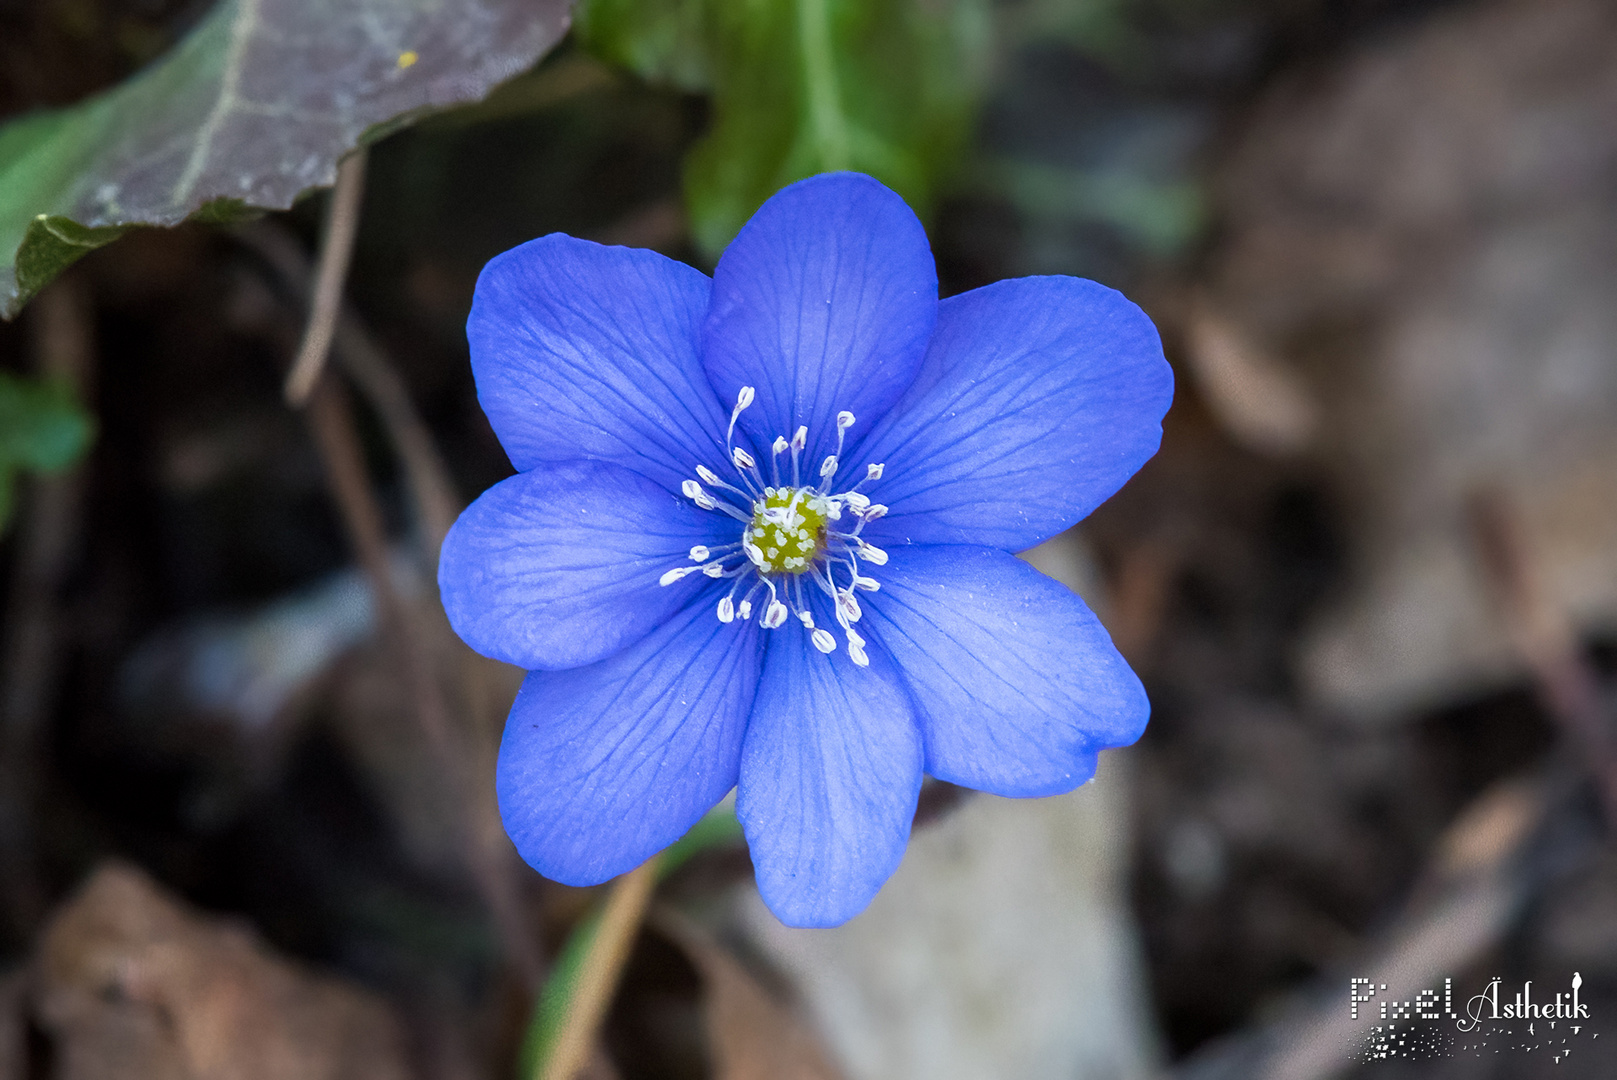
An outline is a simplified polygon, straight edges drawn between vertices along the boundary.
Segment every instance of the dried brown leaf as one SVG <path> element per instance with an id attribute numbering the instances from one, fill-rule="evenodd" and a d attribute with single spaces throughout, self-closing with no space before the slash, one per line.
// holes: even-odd
<path id="1" fill-rule="evenodd" d="M 332 978 L 316 975 L 270 953 L 246 928 L 194 912 L 164 892 L 137 869 L 116 863 L 102 868 L 51 921 L 36 957 L 36 1016 L 55 1044 L 56 1076 L 64 1080 L 399 1080 L 408 1076 L 399 1028 L 388 1007 L 364 992 Z"/>

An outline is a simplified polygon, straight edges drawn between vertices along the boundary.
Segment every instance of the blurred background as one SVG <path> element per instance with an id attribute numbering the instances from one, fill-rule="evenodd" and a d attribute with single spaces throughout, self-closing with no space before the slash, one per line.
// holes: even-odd
<path id="1" fill-rule="evenodd" d="M 835 1078 L 1611 1077 L 1617 1070 L 1617 742 L 1617 8 L 1604 0 L 592 0 L 562 1 L 0 0 L 0 287 L 0 602 L 0 1079 L 360 1077 Z M 550 231 L 657 250 L 705 269 L 763 197 L 800 175 L 851 166 L 897 187 L 927 221 L 945 296 L 1020 274 L 1081 274 L 1125 291 L 1156 320 L 1178 380 L 1160 454 L 1090 519 L 1027 556 L 1090 600 L 1149 689 L 1154 717 L 1139 745 L 1104 755 L 1098 781 L 1066 797 L 1018 803 L 929 784 L 906 862 L 867 913 L 837 931 L 787 931 L 767 914 L 722 807 L 665 865 L 650 897 L 553 885 L 517 863 L 492 812 L 492 753 L 520 674 L 471 656 L 447 631 L 432 582 L 437 542 L 461 505 L 512 471 L 475 401 L 463 329 L 477 272 L 497 252 Z M 1589 1019 L 1578 1025 L 1383 1023 L 1379 1005 L 1450 984 L 1455 1008 L 1499 978 L 1502 996 L 1570 994 L 1575 979 Z M 330 363 L 305 402 L 282 394 L 312 309 L 334 314 Z M 343 302 L 322 310 L 318 282 L 357 219 Z M 1351 979 L 1369 979 L 1379 995 L 1351 1015 Z"/>

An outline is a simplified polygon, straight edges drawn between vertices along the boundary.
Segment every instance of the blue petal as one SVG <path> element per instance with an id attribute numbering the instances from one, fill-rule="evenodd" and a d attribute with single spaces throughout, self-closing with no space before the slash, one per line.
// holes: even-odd
<path id="1" fill-rule="evenodd" d="M 1171 401 L 1173 381 L 1155 329 L 1142 311 L 1119 293 L 1090 281 L 1065 276 L 1007 280 L 945 300 L 921 374 L 902 400 L 849 460 L 886 463 L 885 478 L 865 490 L 891 512 L 865 532 L 875 543 L 961 543 L 1020 551 L 1070 527 L 1115 492 L 1158 449 L 1161 419 Z"/>
<path id="2" fill-rule="evenodd" d="M 1132 743 L 1143 732 L 1150 706 L 1141 684 L 1115 648 L 1106 630 L 1077 595 L 1004 551 L 974 547 L 918 546 L 896 550 L 880 573 L 881 589 L 864 600 L 861 626 L 892 655 L 915 702 L 926 748 L 926 771 L 942 780 L 1009 797 L 1043 796 L 1070 790 L 1091 778 L 1098 749 Z"/>
<path id="3" fill-rule="evenodd" d="M 743 747 L 736 811 L 748 840 L 761 896 L 780 920 L 792 926 L 834 926 L 860 913 L 900 863 L 907 842 L 922 778 L 922 744 L 909 703 L 888 658 L 872 649 L 869 668 L 854 667 L 845 648 L 827 657 L 812 647 L 809 634 L 793 620 L 769 636 L 763 675 Z M 827 611 L 815 613 L 820 626 L 836 629 Z"/>
<path id="4" fill-rule="evenodd" d="M 679 838 L 735 785 L 742 739 L 758 679 L 761 650 L 756 623 L 724 625 L 706 607 L 691 607 L 622 653 L 589 667 L 529 674 L 513 706 L 500 750 L 495 784 L 504 825 L 521 856 L 545 877 L 574 886 L 597 884 L 632 869 Z"/>
<path id="5" fill-rule="evenodd" d="M 554 233 L 509 250 L 489 262 L 479 277 L 467 330 L 480 401 L 514 466 L 524 472 L 542 462 L 586 458 L 615 461 L 676 489 L 696 463 L 722 464 L 722 437 L 727 414 L 714 397 L 697 357 L 700 323 L 707 309 L 711 282 L 698 271 L 649 251 L 604 246 Z"/>
<path id="6" fill-rule="evenodd" d="M 739 531 L 727 518 L 701 511 L 636 473 L 601 462 L 575 461 L 541 466 L 491 487 L 464 512 L 446 537 L 439 564 L 440 595 L 452 626 L 466 643 L 481 654 L 531 670 L 567 668 L 594 662 L 639 639 L 689 601 L 708 579 L 696 573 L 665 587 L 658 580 L 667 569 L 691 565 L 690 548 L 732 542 Z"/>
<path id="7" fill-rule="evenodd" d="M 704 364 L 712 386 L 727 408 L 734 404 L 741 386 L 754 386 L 758 396 L 740 424 L 761 450 L 781 434 L 790 438 L 799 425 L 809 426 L 809 459 L 815 467 L 835 446 L 834 414 L 847 409 L 867 426 L 892 407 L 915 377 L 937 314 L 936 268 L 922 225 L 900 197 L 870 177 L 853 173 L 832 173 L 797 182 L 768 199 L 725 251 L 715 271 L 711 311 L 704 329 Z"/>

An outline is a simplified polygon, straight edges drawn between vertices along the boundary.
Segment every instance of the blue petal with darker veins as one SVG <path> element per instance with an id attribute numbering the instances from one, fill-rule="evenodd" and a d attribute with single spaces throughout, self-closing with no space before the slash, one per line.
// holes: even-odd
<path id="1" fill-rule="evenodd" d="M 1172 398 L 1173 379 L 1154 326 L 1140 309 L 1117 292 L 1093 282 L 1072 277 L 1035 277 L 1002 281 L 943 301 L 922 371 L 903 399 L 847 459 L 886 463 L 884 479 L 868 493 L 892 510 L 864 532 L 875 544 L 974 544 L 1012 551 L 1026 549 L 1075 524 L 1116 491 L 1159 448 L 1162 418 Z"/>
<path id="2" fill-rule="evenodd" d="M 869 668 L 855 668 L 844 649 L 830 656 L 819 654 L 802 628 L 792 625 L 770 633 L 760 685 L 743 746 L 736 809 L 752 854 L 760 894 L 777 917 L 790 926 L 834 927 L 860 912 L 899 865 L 908 839 L 922 779 L 922 745 L 911 707 L 889 658 L 873 650 Z M 814 615 L 819 626 L 836 628 L 827 604 L 818 602 Z"/>
<path id="3" fill-rule="evenodd" d="M 684 609 L 638 643 L 597 664 L 556 672 L 534 672 L 524 681 L 508 720 L 497 767 L 496 789 L 505 828 L 523 858 L 545 877 L 573 886 L 595 885 L 632 869 L 679 838 L 736 784 L 743 736 L 758 680 L 762 650 L 756 623 L 725 626 L 705 604 Z"/>
<path id="4" fill-rule="evenodd" d="M 937 314 L 936 268 L 923 227 L 903 199 L 870 177 L 852 173 L 831 173 L 797 182 L 768 199 L 725 251 L 715 270 L 712 307 L 703 331 L 705 371 L 723 404 L 731 406 L 742 386 L 754 386 L 758 396 L 740 424 L 762 451 L 780 434 L 790 438 L 799 425 L 809 426 L 809 461 L 816 466 L 834 447 L 836 411 L 849 409 L 861 423 L 870 424 L 895 403 L 916 376 Z"/>
<path id="5" fill-rule="evenodd" d="M 554 233 L 509 250 L 489 262 L 479 277 L 467 329 L 479 400 L 514 466 L 524 472 L 542 462 L 586 458 L 614 461 L 676 490 L 695 464 L 721 455 L 727 413 L 714 396 L 698 361 L 699 328 L 707 310 L 711 283 L 701 272 L 650 251 L 601 245 Z"/>
<path id="6" fill-rule="evenodd" d="M 636 641 L 691 600 L 708 580 L 697 573 L 665 587 L 658 584 L 663 571 L 691 563 L 688 552 L 696 545 L 715 546 L 733 541 L 735 529 L 635 472 L 602 462 L 573 461 L 541 465 L 490 488 L 461 515 L 444 541 L 439 568 L 440 596 L 454 630 L 468 645 L 484 655 L 528 669 L 557 669 L 592 663 Z"/>
<path id="7" fill-rule="evenodd" d="M 883 571 L 881 591 L 865 604 L 861 625 L 895 660 L 916 707 L 925 745 L 926 771 L 939 779 L 1005 796 L 1043 796 L 1070 790 L 1092 777 L 1097 750 L 1132 743 L 1142 733 L 1150 711 L 1145 691 L 1094 614 L 1077 595 L 1008 553 L 980 547 L 916 546 L 897 550 Z"/>

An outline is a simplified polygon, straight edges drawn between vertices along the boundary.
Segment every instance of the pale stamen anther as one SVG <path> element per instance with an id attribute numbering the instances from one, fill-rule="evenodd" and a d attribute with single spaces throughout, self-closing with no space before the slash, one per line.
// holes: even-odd
<path id="1" fill-rule="evenodd" d="M 783 625 L 787 621 L 788 613 L 786 605 L 778 600 L 771 600 L 766 609 L 760 624 L 767 629 L 775 629 Z"/>
<path id="2" fill-rule="evenodd" d="M 670 585 L 685 577 L 702 569 L 696 566 L 686 566 L 668 570 L 659 577 L 659 585 L 664 586 Z"/>
<path id="3" fill-rule="evenodd" d="M 885 565 L 888 561 L 888 555 L 885 551 L 870 544 L 862 539 L 857 540 L 859 555 L 877 566 Z"/>
<path id="4" fill-rule="evenodd" d="M 811 640 L 815 648 L 823 654 L 830 654 L 836 652 L 837 644 L 833 635 L 824 629 L 815 629 L 811 635 Z"/>

